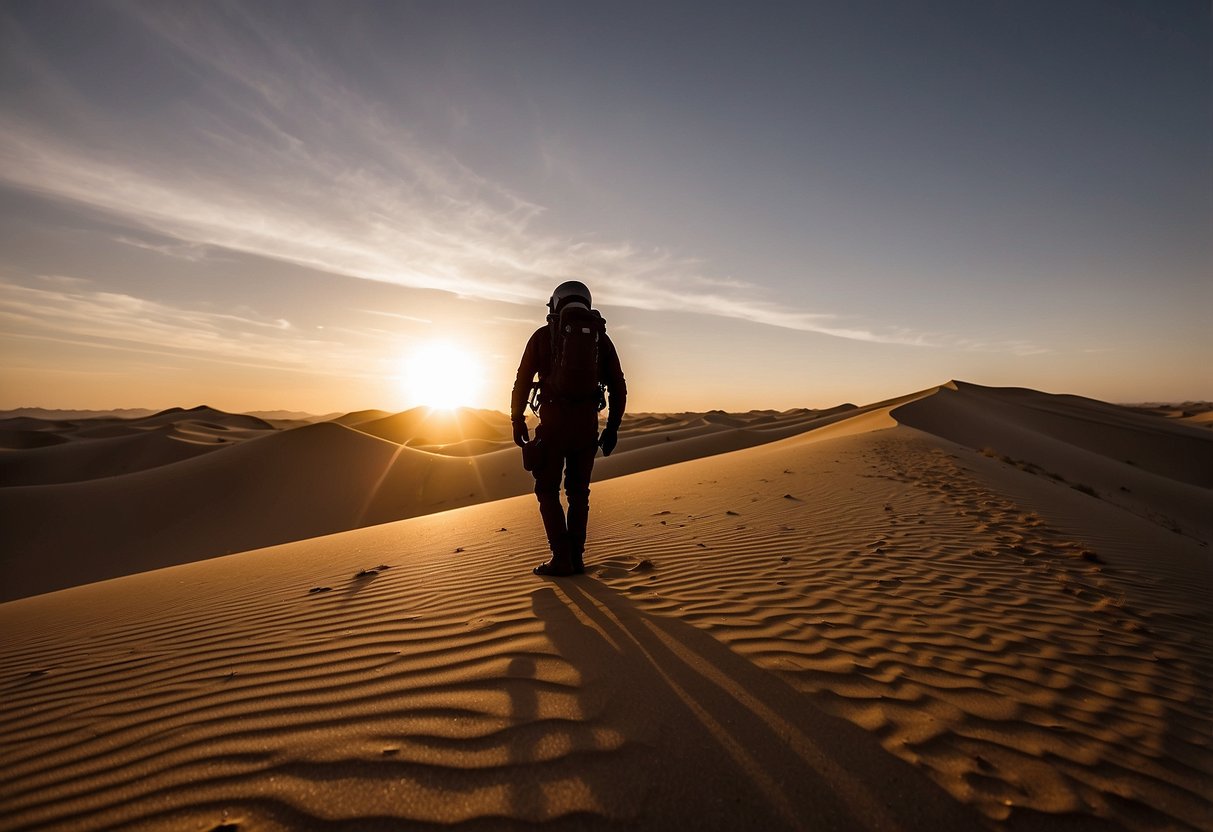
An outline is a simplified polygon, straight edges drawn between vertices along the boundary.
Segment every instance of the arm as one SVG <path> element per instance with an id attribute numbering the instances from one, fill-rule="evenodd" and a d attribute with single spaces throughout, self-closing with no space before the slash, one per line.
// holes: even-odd
<path id="1" fill-rule="evenodd" d="M 607 428 L 618 431 L 626 408 L 627 393 L 626 382 L 617 351 L 609 336 L 603 334 L 599 356 L 599 376 L 607 387 L 609 405 L 607 423 Z"/>
<path id="2" fill-rule="evenodd" d="M 546 336 L 546 327 L 535 332 L 528 341 L 518 368 L 515 381 L 512 389 L 510 415 L 512 422 L 516 423 L 525 419 L 525 410 L 535 376 L 540 369 L 541 358 L 540 354 L 541 348 L 542 336 Z"/>

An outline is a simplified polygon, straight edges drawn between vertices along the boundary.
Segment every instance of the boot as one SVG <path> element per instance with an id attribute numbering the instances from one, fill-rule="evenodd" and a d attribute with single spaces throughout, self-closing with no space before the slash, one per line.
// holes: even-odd
<path id="1" fill-rule="evenodd" d="M 533 574 L 540 576 L 562 577 L 574 574 L 574 570 L 567 543 L 563 541 L 552 547 L 552 557 L 547 561 L 533 568 Z"/>
<path id="2" fill-rule="evenodd" d="M 563 577 L 567 575 L 573 575 L 573 564 L 569 557 L 569 546 L 568 535 L 561 535 L 549 543 L 552 548 L 552 557 L 547 560 L 532 570 L 537 575 L 548 575 L 554 577 Z"/>

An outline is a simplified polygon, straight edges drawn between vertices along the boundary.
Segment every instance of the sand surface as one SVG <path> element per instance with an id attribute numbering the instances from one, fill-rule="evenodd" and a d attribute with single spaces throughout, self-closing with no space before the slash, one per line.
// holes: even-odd
<path id="1" fill-rule="evenodd" d="M 200 407 L 189 410 L 175 409 L 139 419 L 35 419 L 20 417 L 0 421 L 0 520 L 8 544 L 0 553 L 0 601 L 205 558 L 304 539 L 532 492 L 533 480 L 523 469 L 507 416 L 491 411 L 461 410 L 452 414 L 420 408 L 397 414 L 364 410 L 319 423 L 277 422 Z M 616 452 L 597 463 L 595 477 L 600 480 L 769 442 L 804 431 L 854 409 L 847 406 L 827 411 L 630 415 L 625 420 Z"/>
<path id="2" fill-rule="evenodd" d="M 0 826 L 6 829 L 484 828 L 773 829 L 1213 829 L 1213 649 L 1209 644 L 1213 491 L 1201 481 L 1213 444 L 1205 429 L 1084 399 L 953 384 L 830 420 L 782 440 L 611 479 L 594 486 L 588 576 L 558 580 L 536 579 L 528 569 L 544 556 L 533 497 L 518 497 L 169 568 L 0 604 Z"/>

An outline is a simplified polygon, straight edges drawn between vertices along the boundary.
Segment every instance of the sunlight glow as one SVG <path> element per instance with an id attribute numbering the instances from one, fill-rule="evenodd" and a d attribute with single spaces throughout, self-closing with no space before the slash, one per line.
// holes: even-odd
<path id="1" fill-rule="evenodd" d="M 406 359 L 403 379 L 404 393 L 412 403 L 442 409 L 450 409 L 474 404 L 480 393 L 484 380 L 482 366 L 472 354 L 447 342 L 436 341 L 425 344 L 416 349 Z"/>

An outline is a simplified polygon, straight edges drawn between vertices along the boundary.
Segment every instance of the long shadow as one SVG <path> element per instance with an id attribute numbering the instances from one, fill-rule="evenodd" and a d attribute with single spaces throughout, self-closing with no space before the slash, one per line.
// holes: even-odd
<path id="1" fill-rule="evenodd" d="M 522 782 L 514 784 L 509 791 L 514 818 L 539 818 L 544 804 L 542 790 L 538 783 L 530 778 L 523 778 Z M 531 686 L 514 685 L 509 688 L 511 718 L 520 725 L 539 719 L 538 697 Z M 511 679 L 531 679 L 535 677 L 535 662 L 527 657 L 515 657 L 510 663 L 507 673 Z M 513 759 L 530 760 L 535 750 L 535 743 L 526 735 L 512 738 L 509 752 Z"/>
<path id="2" fill-rule="evenodd" d="M 983 826 L 981 816 L 957 802 L 922 773 L 884 751 L 873 736 L 854 725 L 816 710 L 803 695 L 689 623 L 641 610 L 626 597 L 591 578 L 556 581 L 532 593 L 532 607 L 559 653 L 581 673 L 582 710 L 645 748 L 624 771 L 620 766 L 610 773 L 613 783 L 587 783 L 595 794 L 612 794 L 634 804 L 640 826 L 655 828 L 742 829 L 974 829 Z"/>

